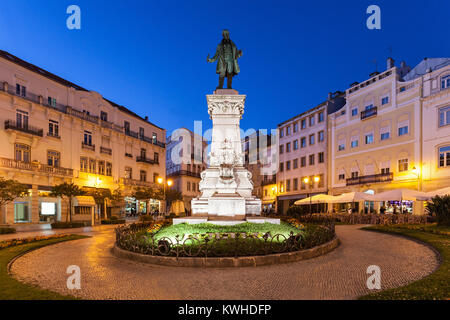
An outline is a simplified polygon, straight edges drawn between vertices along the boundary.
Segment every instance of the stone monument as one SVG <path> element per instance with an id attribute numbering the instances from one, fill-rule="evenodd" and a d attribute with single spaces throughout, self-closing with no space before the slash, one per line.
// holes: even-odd
<path id="1" fill-rule="evenodd" d="M 201 173 L 201 181 L 199 185 L 201 195 L 191 201 L 192 217 L 174 219 L 174 224 L 186 222 L 193 223 L 211 222 L 217 224 L 232 224 L 241 223 L 245 221 L 259 223 L 269 222 L 280 224 L 279 219 L 261 218 L 261 200 L 252 195 L 253 186 L 251 173 L 245 169 L 240 132 L 240 120 L 243 114 L 246 96 L 231 88 L 231 78 L 239 73 L 237 60 L 242 54 L 242 50 L 237 50 L 235 44 L 230 40 L 228 31 L 224 30 L 223 34 L 224 38 L 217 48 L 215 56 L 211 59 L 207 58 L 208 62 L 218 61 L 217 72 L 219 76 L 219 85 L 213 94 L 207 95 L 208 112 L 213 124 L 209 163 L 208 168 Z M 225 75 L 228 80 L 228 89 L 222 89 Z"/>

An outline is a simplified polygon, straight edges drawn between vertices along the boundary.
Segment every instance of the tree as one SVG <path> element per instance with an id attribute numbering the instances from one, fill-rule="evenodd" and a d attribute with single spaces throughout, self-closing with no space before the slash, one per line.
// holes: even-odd
<path id="1" fill-rule="evenodd" d="M 26 185 L 22 184 L 15 180 L 11 179 L 5 179 L 2 177 L 0 177 L 0 210 L 5 205 L 13 201 L 14 201 L 15 198 L 20 197 L 26 194 L 28 189 Z"/>
<path id="2" fill-rule="evenodd" d="M 86 194 L 86 192 L 84 191 L 78 186 L 73 183 L 69 183 L 65 182 L 63 183 L 52 187 L 51 196 L 59 197 L 63 198 L 67 198 L 69 207 L 68 215 L 69 219 L 68 219 L 70 223 L 72 220 L 72 201 L 74 196 L 78 196 Z"/>
<path id="3" fill-rule="evenodd" d="M 107 213 L 106 210 L 106 205 L 105 203 L 106 199 L 110 199 L 112 195 L 111 191 L 108 189 L 92 189 L 94 190 L 88 192 L 88 195 L 92 196 L 98 206 L 103 206 L 105 218 L 106 218 Z"/>
<path id="4" fill-rule="evenodd" d="M 431 199 L 431 201 L 428 201 L 426 205 L 426 209 L 427 213 L 431 215 L 434 213 L 436 216 L 437 223 L 440 225 L 450 226 L 450 195 L 446 195 L 441 197 L 440 196 L 436 196 Z"/>

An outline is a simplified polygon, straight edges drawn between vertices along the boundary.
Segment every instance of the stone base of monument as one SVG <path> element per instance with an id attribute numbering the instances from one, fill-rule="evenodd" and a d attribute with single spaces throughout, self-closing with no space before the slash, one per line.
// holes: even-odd
<path id="1" fill-rule="evenodd" d="M 194 224 L 209 223 L 217 225 L 235 225 L 244 223 L 248 222 L 249 223 L 263 223 L 280 224 L 280 219 L 273 218 L 259 217 L 248 217 L 237 219 L 227 219 L 215 217 L 207 216 L 202 217 L 199 216 L 195 217 L 191 217 L 173 218 L 173 225 L 184 223 L 189 224 Z"/>

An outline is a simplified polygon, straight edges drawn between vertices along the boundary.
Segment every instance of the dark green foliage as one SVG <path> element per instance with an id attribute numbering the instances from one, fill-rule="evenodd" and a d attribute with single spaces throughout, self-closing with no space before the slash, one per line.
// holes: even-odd
<path id="1" fill-rule="evenodd" d="M 432 200 L 427 202 L 426 206 L 426 210 L 428 214 L 436 216 L 436 220 L 439 225 L 450 226 L 450 195 L 446 195 L 441 197 L 437 196 L 433 197 Z"/>

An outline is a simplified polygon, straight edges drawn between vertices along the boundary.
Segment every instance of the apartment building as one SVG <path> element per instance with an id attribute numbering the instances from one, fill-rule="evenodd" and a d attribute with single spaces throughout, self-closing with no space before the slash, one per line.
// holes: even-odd
<path id="1" fill-rule="evenodd" d="M 403 61 L 399 68 L 394 65 L 393 59 L 388 58 L 386 71 L 380 73 L 376 72 L 370 75 L 369 79 L 361 83 L 353 83 L 346 91 L 346 104 L 342 111 L 330 115 L 330 125 L 331 139 L 329 147 L 331 158 L 330 172 L 332 195 L 340 194 L 344 192 L 357 191 L 376 193 L 397 188 L 405 188 L 428 191 L 450 184 L 446 162 L 447 151 L 450 139 L 447 117 L 448 96 L 447 79 L 449 72 L 448 59 L 426 59 L 412 70 Z M 423 203 L 409 203 L 412 211 L 419 213 L 423 212 Z M 365 203 L 369 210 L 378 210 L 377 203 Z"/>
<path id="2" fill-rule="evenodd" d="M 172 135 L 167 138 L 166 170 L 167 178 L 173 181 L 172 187 L 181 193 L 183 198 L 183 208 L 178 208 L 178 211 L 184 211 L 191 212 L 191 200 L 200 195 L 199 184 L 201 180 L 201 172 L 204 171 L 207 165 L 207 142 L 203 140 L 203 137 L 186 128 L 179 128 Z"/>
<path id="3" fill-rule="evenodd" d="M 253 195 L 261 199 L 262 201 L 262 211 L 266 213 L 272 212 L 276 210 L 276 173 L 278 165 L 278 159 L 276 134 L 267 134 L 267 130 L 258 130 L 246 136 L 242 140 L 244 159 L 244 166 L 252 174 L 253 191 Z"/>
<path id="4" fill-rule="evenodd" d="M 2 124 L 0 131 L 0 140 L 4 143 L 0 149 L 0 177 L 15 179 L 29 187 L 28 195 L 11 203 L 1 210 L 0 224 L 36 223 L 67 220 L 67 202 L 49 196 L 52 187 L 63 182 L 73 182 L 87 190 L 100 189 L 121 190 L 124 196 L 124 204 L 126 210 L 147 212 L 150 206 L 160 206 L 160 202 L 142 203 L 130 197 L 134 186 L 153 186 L 158 176 L 165 176 L 165 130 L 151 123 L 147 117 L 143 118 L 126 108 L 104 98 L 97 92 L 88 90 L 18 58 L 8 52 L 0 51 L 0 120 Z M 77 197 L 74 202 L 74 221 L 91 221 L 95 203 L 92 197 Z"/>
<path id="5" fill-rule="evenodd" d="M 277 211 L 282 214 L 286 213 L 288 208 L 297 200 L 305 198 L 316 194 L 328 192 L 328 177 L 327 173 L 328 153 L 327 145 L 328 141 L 328 132 L 327 128 L 328 118 L 328 114 L 333 113 L 342 108 L 345 103 L 345 95 L 339 91 L 334 93 L 330 93 L 327 100 L 321 103 L 315 107 L 279 124 L 278 126 L 279 144 L 279 166 L 277 174 Z"/>

